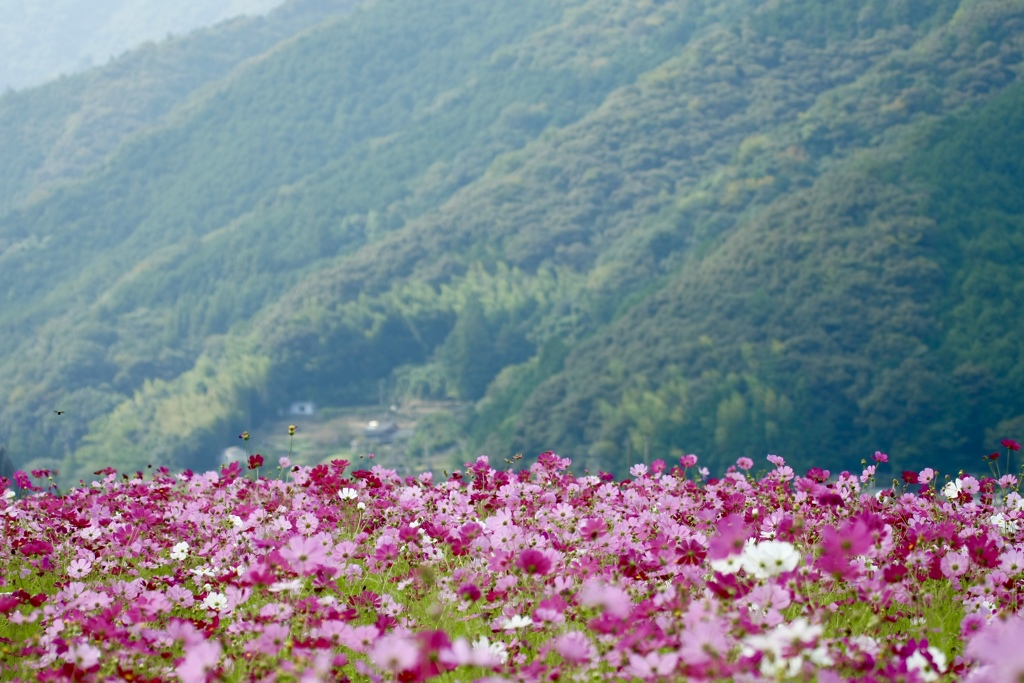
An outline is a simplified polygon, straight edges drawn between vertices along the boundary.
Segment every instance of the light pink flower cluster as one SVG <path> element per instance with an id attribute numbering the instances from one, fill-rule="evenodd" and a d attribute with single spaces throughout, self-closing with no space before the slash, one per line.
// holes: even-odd
<path id="1" fill-rule="evenodd" d="M 872 472 L 831 474 L 815 467 L 800 477 L 777 455 L 770 456 L 771 472 L 756 480 L 745 457 L 722 478 L 687 479 L 698 458 L 687 454 L 677 466 L 635 467 L 632 480 L 616 481 L 609 475 L 574 477 L 567 459 L 545 452 L 527 470 L 495 470 L 484 456 L 439 483 L 429 474 L 408 478 L 379 466 L 346 474 L 347 461 L 292 470 L 291 481 L 245 478 L 238 463 L 217 472 L 130 478 L 113 475 L 63 495 L 0 496 L 0 664 L 7 680 L 74 681 L 273 681 L 428 680 L 453 671 L 459 680 L 516 681 L 581 680 L 772 680 L 808 677 L 823 681 L 932 681 L 946 675 L 979 682 L 1017 680 L 1024 676 L 1022 594 L 1024 587 L 1024 499 L 989 478 L 967 479 L 937 491 L 930 472 L 904 476 L 915 488 L 864 492 Z M 934 633 L 928 617 L 943 598 L 958 611 L 946 633 Z"/>

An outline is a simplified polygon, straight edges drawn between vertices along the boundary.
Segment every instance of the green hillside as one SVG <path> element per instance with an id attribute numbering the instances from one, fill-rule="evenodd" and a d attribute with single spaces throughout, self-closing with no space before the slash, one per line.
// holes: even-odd
<path id="1" fill-rule="evenodd" d="M 0 98 L 0 168 L 0 211 L 5 212 L 32 196 L 37 197 L 60 182 L 80 178 L 105 162 L 124 140 L 151 127 L 167 123 L 169 115 L 189 97 L 201 98 L 204 85 L 212 88 L 240 65 L 329 17 L 342 13 L 355 4 L 353 0 L 326 0 L 322 2 L 292 3 L 266 17 L 240 18 L 211 29 L 143 47 L 118 58 L 103 67 L 52 82 L 38 88 L 8 93 Z"/>
<path id="2" fill-rule="evenodd" d="M 53 115 L 35 136 L 30 111 L 46 110 L 42 89 L 0 98 L 0 123 L 24 131 L 1 187 L 8 207 L 0 217 L 0 391 L 0 436 L 17 462 L 54 463 L 72 481 L 106 465 L 132 470 L 151 462 L 202 468 L 241 431 L 266 422 L 293 399 L 340 407 L 454 398 L 472 407 L 458 425 L 464 450 L 502 456 L 553 449 L 587 467 L 623 472 L 630 462 L 695 452 L 717 470 L 739 456 L 779 452 L 796 465 L 845 466 L 881 448 L 896 466 L 978 467 L 980 455 L 1024 425 L 1014 381 L 1023 370 L 1016 312 L 1022 208 L 1024 2 L 680 2 L 443 0 L 429 6 L 379 0 L 351 13 L 314 18 L 290 5 L 294 23 L 254 22 L 203 39 L 148 48 L 166 74 L 219 49 L 219 74 L 160 91 L 139 76 L 90 73 L 54 84 L 88 101 L 115 88 L 159 98 L 133 134 L 82 150 L 89 161 L 54 185 L 42 172 L 72 114 Z"/>

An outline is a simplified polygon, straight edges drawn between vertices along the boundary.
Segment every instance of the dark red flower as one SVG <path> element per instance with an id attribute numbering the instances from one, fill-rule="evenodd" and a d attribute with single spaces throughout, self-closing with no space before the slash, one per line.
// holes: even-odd
<path id="1" fill-rule="evenodd" d="M 1008 438 L 1001 440 L 1002 445 L 1009 450 L 1014 451 L 1019 451 L 1021 448 L 1020 444 L 1013 440 Z"/>
<path id="2" fill-rule="evenodd" d="M 259 454 L 254 454 L 249 457 L 248 469 L 253 470 L 258 468 L 262 466 L 264 462 L 263 457 Z"/>
<path id="3" fill-rule="evenodd" d="M 986 456 L 987 459 L 993 461 L 998 460 L 1001 454 L 997 452 L 993 452 Z"/>
<path id="4" fill-rule="evenodd" d="M 911 471 L 902 471 L 902 477 L 903 481 L 908 484 L 915 484 L 919 483 L 919 476 L 917 472 Z"/>
<path id="5" fill-rule="evenodd" d="M 708 553 L 701 544 L 691 538 L 690 540 L 681 542 L 677 549 L 677 564 L 683 564 L 698 565 L 702 563 Z"/>

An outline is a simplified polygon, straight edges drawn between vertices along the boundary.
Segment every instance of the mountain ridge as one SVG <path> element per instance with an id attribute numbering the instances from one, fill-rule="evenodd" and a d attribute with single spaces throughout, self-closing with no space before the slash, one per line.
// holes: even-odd
<path id="1" fill-rule="evenodd" d="M 18 297 L 48 341 L 0 340 L 17 361 L 0 365 L 0 383 L 9 394 L 0 422 L 12 454 L 67 453 L 61 467 L 72 481 L 105 463 L 132 470 L 148 459 L 196 468 L 223 443 L 286 400 L 309 397 L 327 405 L 358 404 L 387 386 L 392 398 L 458 398 L 475 406 L 463 428 L 465 450 L 505 454 L 554 449 L 591 467 L 623 472 L 631 460 L 695 451 L 719 471 L 737 456 L 775 449 L 798 463 L 837 465 L 877 448 L 891 450 L 893 466 L 918 464 L 935 446 L 949 467 L 971 466 L 985 442 L 1017 420 L 1004 383 L 986 368 L 995 361 L 941 335 L 946 304 L 935 295 L 969 274 L 948 261 L 949 215 L 981 210 L 968 202 L 938 210 L 935 187 L 954 197 L 960 182 L 948 164 L 934 176 L 901 167 L 948 139 L 979 125 L 969 115 L 1002 91 L 1015 98 L 1024 51 L 1024 4 L 908 3 L 902 11 L 864 0 L 854 16 L 821 14 L 802 1 L 634 4 L 594 0 L 520 6 L 513 25 L 505 2 L 482 9 L 451 0 L 410 29 L 389 25 L 395 57 L 364 59 L 344 82 L 355 99 L 295 79 L 314 70 L 297 56 L 336 54 L 341 34 L 352 54 L 372 55 L 392 5 L 380 2 L 304 34 L 211 89 L 179 122 L 193 152 L 146 132 L 112 159 L 107 178 L 136 183 L 155 159 L 204 164 L 154 194 L 144 219 L 137 204 L 96 201 L 116 187 L 103 178 L 78 182 L 80 207 L 101 235 L 118 219 L 129 241 L 80 273 L 95 278 L 91 293 L 46 290 L 56 270 L 33 273 L 5 246 L 0 261 L 22 269 L 7 301 L 33 276 L 41 295 Z M 40 227 L 71 209 L 50 198 L 0 216 L 0 237 L 45 240 Z M 29 430 L 57 399 L 88 407 L 83 417 Z M 460 23 L 477 32 L 463 44 L 427 29 Z M 775 27 L 794 7 L 807 10 L 794 38 Z M 135 227 L 147 222 L 177 230 L 164 246 Z M 233 170 L 263 168 L 245 157 L 284 165 L 262 179 Z M 263 92 L 260 115 L 227 106 Z M 1014 188 L 1017 176 L 978 165 L 978 172 Z M 1007 342 L 997 363 L 1016 369 L 1014 344 Z M 264 145 L 236 151 L 242 139 Z M 941 358 L 956 359 L 954 378 Z"/>

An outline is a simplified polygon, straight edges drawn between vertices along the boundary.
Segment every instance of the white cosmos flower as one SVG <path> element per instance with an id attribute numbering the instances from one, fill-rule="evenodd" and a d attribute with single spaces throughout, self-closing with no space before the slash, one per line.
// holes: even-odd
<path id="1" fill-rule="evenodd" d="M 961 479 L 957 478 L 956 480 L 948 482 L 942 489 L 942 493 L 950 500 L 958 498 L 962 490 L 963 483 Z"/>
<path id="2" fill-rule="evenodd" d="M 946 667 L 946 658 L 944 652 L 933 646 L 929 646 L 928 652 L 934 663 L 934 667 L 919 650 L 914 652 L 911 656 L 906 659 L 906 663 L 908 671 L 916 671 L 922 680 L 929 683 L 938 679 L 940 673 L 944 671 Z"/>
<path id="3" fill-rule="evenodd" d="M 502 620 L 501 625 L 502 629 L 507 630 L 515 630 L 532 625 L 533 623 L 532 619 L 526 616 L 514 615 L 513 617 Z"/>
<path id="4" fill-rule="evenodd" d="M 285 582 L 276 582 L 267 588 L 271 592 L 284 592 L 282 591 L 296 592 L 301 591 L 303 584 L 300 578 Z"/>
<path id="5" fill-rule="evenodd" d="M 769 540 L 745 546 L 741 558 L 743 568 L 750 574 L 759 579 L 764 579 L 794 570 L 801 560 L 801 555 L 790 542 Z"/>
<path id="6" fill-rule="evenodd" d="M 823 626 L 812 624 L 805 618 L 799 617 L 788 623 L 783 622 L 766 633 L 747 636 L 743 641 L 743 656 L 751 656 L 757 652 L 763 652 L 774 662 L 780 662 L 785 659 L 784 652 L 791 649 L 799 649 L 809 645 L 823 635 Z"/>
<path id="7" fill-rule="evenodd" d="M 788 658 L 784 657 L 766 657 L 761 660 L 760 666 L 760 670 L 763 676 L 775 680 L 794 678 L 797 676 L 803 667 L 803 658 L 799 654 Z"/>
<path id="8" fill-rule="evenodd" d="M 354 499 L 358 497 L 358 493 L 355 489 L 346 487 L 341 489 L 339 493 L 339 497 L 343 500 L 349 500 Z"/>
<path id="9" fill-rule="evenodd" d="M 203 600 L 202 605 L 207 609 L 213 610 L 218 612 L 227 607 L 228 602 L 227 598 L 223 593 L 211 592 Z"/>
<path id="10" fill-rule="evenodd" d="M 713 560 L 709 563 L 713 571 L 723 574 L 736 574 L 743 566 L 742 555 L 732 555 L 723 559 Z"/>
<path id="11" fill-rule="evenodd" d="M 1006 518 L 1002 512 L 998 512 L 991 516 L 989 520 L 991 524 L 999 528 L 1002 533 L 1015 533 L 1018 527 L 1017 522 Z"/>
<path id="12" fill-rule="evenodd" d="M 481 636 L 472 644 L 473 654 L 478 666 L 495 666 L 495 659 L 502 664 L 508 661 L 509 655 L 505 644 L 498 642 L 490 642 L 486 636 Z"/>
<path id="13" fill-rule="evenodd" d="M 190 548 L 188 542 L 180 542 L 173 547 L 170 553 L 170 557 L 171 559 L 179 562 L 185 560 L 188 554 Z"/>

